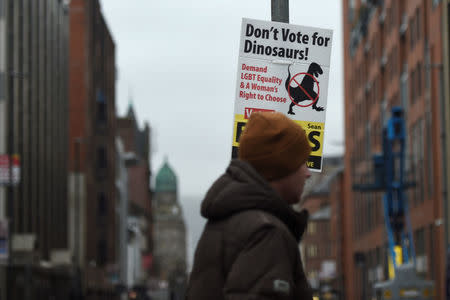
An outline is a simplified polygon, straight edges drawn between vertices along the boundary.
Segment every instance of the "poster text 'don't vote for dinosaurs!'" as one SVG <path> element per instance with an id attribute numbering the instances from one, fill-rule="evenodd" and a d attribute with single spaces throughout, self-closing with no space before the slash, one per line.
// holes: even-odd
<path id="1" fill-rule="evenodd" d="M 321 169 L 321 164 L 323 148 L 323 135 L 325 126 L 332 40 L 332 30 L 282 23 L 243 19 L 241 31 L 240 50 L 239 54 L 234 115 L 245 115 L 245 109 L 251 107 L 256 110 L 263 110 L 278 111 L 303 124 L 321 124 L 320 150 L 316 152 L 321 154 L 317 157 L 314 170 Z M 234 136 L 234 147 L 236 147 L 236 141 Z"/>

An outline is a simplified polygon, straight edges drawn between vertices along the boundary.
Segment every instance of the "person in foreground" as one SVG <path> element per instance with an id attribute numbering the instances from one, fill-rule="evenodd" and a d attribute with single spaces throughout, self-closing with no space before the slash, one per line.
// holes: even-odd
<path id="1" fill-rule="evenodd" d="M 312 300 L 312 293 L 304 273 L 298 245 L 307 223 L 308 214 L 305 210 L 299 213 L 293 210 L 291 205 L 299 202 L 306 179 L 311 175 L 306 165 L 311 149 L 304 130 L 298 125 L 283 114 L 274 112 L 256 112 L 251 115 L 240 140 L 239 159 L 232 160 L 225 173 L 211 187 L 201 205 L 201 214 L 208 220 L 196 249 L 193 267 L 189 280 L 185 299 L 193 300 L 242 299 L 281 299 Z"/>

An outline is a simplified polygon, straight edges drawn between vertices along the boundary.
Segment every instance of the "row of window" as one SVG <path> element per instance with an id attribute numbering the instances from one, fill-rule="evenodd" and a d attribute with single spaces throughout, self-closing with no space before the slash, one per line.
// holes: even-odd
<path id="1" fill-rule="evenodd" d="M 353 78 L 351 79 L 352 90 L 356 91 L 359 88 L 363 88 L 363 86 L 366 82 L 368 74 L 368 66 L 375 64 L 380 64 L 386 68 L 385 76 L 388 83 L 398 75 L 399 67 L 399 50 L 397 46 L 392 49 L 389 54 L 381 53 L 382 45 L 381 36 L 381 32 L 379 31 L 373 35 L 371 42 L 366 44 L 367 57 L 365 59 L 358 67 L 353 69 Z M 414 15 L 409 22 L 409 35 L 410 51 L 414 48 L 418 42 L 422 39 L 424 30 L 423 27 L 424 22 L 422 20 L 423 18 L 421 9 L 417 8 Z M 395 26 L 397 26 L 398 12 L 398 1 L 393 1 L 390 7 L 386 9 L 386 16 L 387 14 L 385 25 L 386 32 L 388 32 Z M 383 55 L 388 55 L 385 59 Z"/>
<path id="2" fill-rule="evenodd" d="M 354 211 L 355 221 L 354 232 L 354 236 L 358 238 L 370 232 L 376 228 L 382 225 L 384 221 L 383 217 L 382 202 L 382 193 L 377 192 L 377 193 L 372 192 L 370 193 L 355 193 L 354 200 Z"/>
<path id="3" fill-rule="evenodd" d="M 382 127 L 384 122 L 378 120 L 373 124 L 368 124 L 369 116 L 369 112 L 371 108 L 377 105 L 377 101 L 380 101 L 381 93 L 381 80 L 379 77 L 374 80 L 373 85 L 368 92 L 366 98 L 356 100 L 355 111 L 352 115 L 351 125 L 353 136 L 358 139 L 358 134 L 357 132 L 362 125 L 368 126 L 372 129 L 366 129 L 364 140 L 357 140 L 355 153 L 358 160 L 363 160 L 366 158 L 370 158 L 372 149 L 366 145 L 381 147 L 381 137 Z M 407 111 L 409 106 L 416 103 L 423 94 L 424 85 L 429 89 L 429 84 L 424 84 L 424 75 L 422 63 L 418 62 L 416 66 L 410 73 L 410 85 L 408 81 L 408 76 L 402 74 L 401 85 L 401 103 L 398 98 L 398 94 L 393 96 L 391 101 L 392 105 L 402 105 Z M 381 103 L 380 111 L 382 119 L 387 114 L 386 107 L 383 107 L 383 103 Z M 369 150 L 369 154 L 365 152 Z"/>
<path id="4" fill-rule="evenodd" d="M 312 221 L 312 220 L 308 222 L 307 230 L 307 234 L 310 235 L 315 235 L 316 233 L 321 234 L 325 233 L 329 233 L 331 229 L 330 226 L 330 222 L 320 222 Z"/>
<path id="5" fill-rule="evenodd" d="M 396 44 L 387 56 L 387 62 L 385 67 L 385 71 L 384 73 L 388 82 L 392 81 L 398 76 L 400 67 L 399 66 L 399 48 Z"/>
<path id="6" fill-rule="evenodd" d="M 424 75 L 424 71 L 422 67 L 422 64 L 419 62 L 411 72 L 411 98 L 411 104 L 415 103 L 419 100 L 422 95 L 424 86 L 423 81 L 425 77 Z"/>
<path id="7" fill-rule="evenodd" d="M 417 42 L 421 39 L 423 30 L 422 27 L 422 17 L 421 12 L 423 11 L 418 8 L 417 7 L 414 16 L 411 18 L 409 28 L 410 35 L 409 33 L 410 41 L 410 49 L 412 50 L 416 46 Z"/>
<path id="8" fill-rule="evenodd" d="M 412 126 L 411 133 L 411 138 L 410 140 L 412 153 L 411 162 L 412 163 L 411 170 L 414 174 L 416 178 L 414 178 L 417 183 L 416 187 L 410 191 L 410 200 L 415 204 L 423 202 L 424 198 L 424 192 L 425 178 L 422 173 L 425 171 L 424 148 L 426 146 L 424 143 L 424 125 L 422 117 Z"/>
<path id="9" fill-rule="evenodd" d="M 366 162 L 371 160 L 374 153 L 381 151 L 382 137 L 382 118 L 379 118 L 372 122 L 368 121 L 368 116 L 361 112 L 357 112 L 355 115 L 355 122 L 352 126 L 352 136 L 354 137 L 355 141 L 353 152 L 353 162 L 354 166 L 355 166 L 362 162 Z M 359 137 L 358 132 L 360 126 L 364 126 L 364 134 Z"/>
<path id="10" fill-rule="evenodd" d="M 423 178 L 419 183 L 416 190 L 423 189 L 426 185 L 428 192 L 428 196 L 431 196 L 433 183 L 433 175 L 432 168 L 433 164 L 432 157 L 432 153 L 427 151 L 427 157 L 425 157 L 425 147 L 430 147 L 432 138 L 431 122 L 422 117 L 417 120 L 411 127 L 409 131 L 409 136 L 407 140 L 409 147 L 407 154 L 405 171 L 415 176 L 415 177 L 410 180 L 418 180 L 418 178 Z M 358 158 L 353 163 L 357 164 L 362 161 L 366 161 L 371 159 L 371 155 L 377 151 L 381 150 L 381 140 L 382 130 L 381 125 L 383 121 L 380 117 L 373 124 L 369 123 L 365 134 L 362 138 L 366 140 L 357 139 L 354 150 L 354 157 Z M 424 191 L 419 191 L 422 196 Z M 357 136 L 355 131 L 353 136 Z"/>
<path id="11" fill-rule="evenodd" d="M 332 248 L 331 244 L 327 243 L 328 244 L 321 245 L 320 247 L 314 244 L 310 244 L 306 245 L 306 254 L 307 258 L 330 258 L 332 255 Z"/>
<path id="12" fill-rule="evenodd" d="M 388 33 L 397 28 L 398 28 L 399 21 L 398 23 L 399 17 L 399 1 L 395 0 L 391 2 L 391 6 L 386 8 L 386 16 L 384 26 L 385 32 Z"/>
<path id="13" fill-rule="evenodd" d="M 382 196 L 380 193 L 356 193 L 354 199 L 355 199 L 354 204 L 355 219 L 354 234 L 356 238 L 363 236 L 380 226 L 383 226 L 384 222 Z M 433 193 L 432 184 L 432 178 L 425 178 L 420 175 L 426 173 L 425 168 L 421 168 L 413 169 L 412 176 L 407 176 L 406 181 L 414 181 L 418 184 L 413 188 L 409 189 L 407 193 L 409 201 L 412 207 L 416 206 L 424 202 L 425 196 L 425 188 L 427 188 L 428 197 Z M 418 160 L 417 164 L 424 167 L 423 160 Z M 421 179 L 427 181 L 424 183 L 417 182 Z"/>
<path id="14" fill-rule="evenodd" d="M 422 203 L 426 197 L 432 197 L 434 180 L 433 180 L 431 155 L 429 155 L 425 161 L 424 152 L 424 140 L 426 136 L 424 132 L 424 126 L 421 118 L 412 128 L 410 141 L 412 145 L 412 152 L 411 157 L 407 159 L 406 169 L 407 173 L 405 180 L 411 182 L 415 182 L 416 186 L 407 190 L 408 199 L 413 207 Z M 355 193 L 354 207 L 356 216 L 355 236 L 361 236 L 371 231 L 382 224 L 382 208 L 381 195 L 378 193 Z"/>

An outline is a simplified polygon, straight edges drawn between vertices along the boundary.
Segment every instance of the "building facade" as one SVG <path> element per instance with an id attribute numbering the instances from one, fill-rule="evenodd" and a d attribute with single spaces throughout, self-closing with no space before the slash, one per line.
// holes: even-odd
<path id="1" fill-rule="evenodd" d="M 17 154 L 20 159 L 21 178 L 19 184 L 13 187 L 0 187 L 0 220 L 9 220 L 10 234 L 8 239 L 10 247 L 8 264 L 16 266 L 7 274 L 7 280 L 0 278 L 1 285 L 0 298 L 22 298 L 26 293 L 39 295 L 45 297 L 58 292 L 36 288 L 36 280 L 45 280 L 41 275 L 34 273 L 28 278 L 31 284 L 25 286 L 14 279 L 22 273 L 21 265 L 33 266 L 34 270 L 41 270 L 42 265 L 46 265 L 50 273 L 58 267 L 70 264 L 67 215 L 68 208 L 67 185 L 68 121 L 68 45 L 69 23 L 68 7 L 65 2 L 56 0 L 44 1 L 10 0 L 0 0 L 0 154 Z M 62 278 L 69 275 L 64 270 Z"/>
<path id="2" fill-rule="evenodd" d="M 448 23 L 444 26 L 443 18 L 448 15 L 448 1 L 430 0 L 398 0 L 372 1 L 344 0 L 343 5 L 345 101 L 345 128 L 346 142 L 345 165 L 345 193 L 342 216 L 345 220 L 344 229 L 344 271 L 345 299 L 359 299 L 371 296 L 373 283 L 389 279 L 389 265 L 387 255 L 387 242 L 382 211 L 382 192 L 361 193 L 352 190 L 352 185 L 369 174 L 373 154 L 382 152 L 382 129 L 390 115 L 391 107 L 400 106 L 404 109 L 407 135 L 406 144 L 406 170 L 408 179 L 417 182 L 417 186 L 407 191 L 417 259 L 416 270 L 424 277 L 435 281 L 437 299 L 444 299 L 445 273 L 444 206 L 448 207 L 445 171 L 447 155 L 444 145 L 445 111 L 448 96 L 445 92 L 445 68 L 444 59 L 449 57 L 444 51 L 445 31 L 448 39 Z"/>
<path id="3" fill-rule="evenodd" d="M 126 288 L 128 281 L 128 241 L 129 237 L 128 232 L 128 188 L 127 158 L 122 140 L 118 137 L 116 139 L 116 179 L 117 201 L 116 205 L 117 219 L 117 229 L 118 237 L 116 244 L 117 245 L 119 261 L 118 266 L 119 270 L 118 279 L 118 283 L 122 288 L 122 294 L 126 292 Z"/>
<path id="4" fill-rule="evenodd" d="M 116 143 L 115 90 L 116 73 L 115 58 L 115 44 L 102 14 L 98 0 L 72 0 L 70 4 L 70 71 L 69 82 L 70 112 L 69 117 L 70 129 L 67 141 L 69 146 L 69 187 L 71 235 L 71 245 L 77 264 L 82 267 L 88 291 L 95 290 L 112 283 L 116 280 L 118 271 L 117 226 L 116 204 L 117 194 L 115 183 L 116 177 Z"/>
<path id="5" fill-rule="evenodd" d="M 187 263 L 186 258 L 186 228 L 182 208 L 178 200 L 177 178 L 173 170 L 166 159 L 163 165 L 156 175 L 155 186 L 155 195 L 153 204 L 154 226 L 154 252 L 155 276 L 166 283 L 170 291 L 174 295 L 174 299 L 183 299 L 184 289 L 186 282 Z"/>
<path id="6" fill-rule="evenodd" d="M 67 121 L 68 103 L 68 7 L 59 0 L 45 2 L 4 0 L 0 2 L 3 30 L 0 60 L 3 70 L 0 80 L 1 111 L 0 121 L 2 132 L 0 143 L 3 153 L 19 154 L 21 162 L 21 180 L 19 185 L 8 191 L 3 190 L 3 200 L 12 196 L 12 206 L 7 210 L 13 213 L 11 224 L 13 234 L 33 234 L 40 259 L 49 261 L 53 250 L 68 248 L 67 234 L 67 147 L 68 125 Z"/>
<path id="7" fill-rule="evenodd" d="M 143 129 L 140 128 L 131 102 L 126 116 L 117 118 L 117 133 L 124 142 L 124 151 L 127 158 L 127 163 L 129 200 L 128 204 L 129 240 L 129 244 L 130 254 L 128 259 L 132 271 L 129 272 L 133 278 L 128 281 L 129 287 L 145 285 L 150 274 L 152 265 L 153 237 L 152 204 L 152 197 L 150 187 L 151 174 L 150 167 L 150 126 L 146 122 Z"/>
<path id="8" fill-rule="evenodd" d="M 343 299 L 343 281 L 342 272 L 343 250 L 342 248 L 343 240 L 341 207 L 343 199 L 343 157 L 337 156 L 335 157 L 325 157 L 323 167 L 322 173 L 313 173 L 311 178 L 308 179 L 302 198 L 302 208 L 307 209 L 310 215 L 307 230 L 304 235 L 300 244 L 303 260 L 305 272 L 313 290 L 315 295 L 320 298 L 333 299 Z"/>

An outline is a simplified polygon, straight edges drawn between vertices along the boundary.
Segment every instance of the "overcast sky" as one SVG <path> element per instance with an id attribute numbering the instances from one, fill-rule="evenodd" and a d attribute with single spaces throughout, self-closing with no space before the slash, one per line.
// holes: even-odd
<path id="1" fill-rule="evenodd" d="M 116 64 L 118 71 L 116 106 L 118 115 L 125 115 L 131 97 L 140 126 L 145 121 L 149 122 L 152 132 L 152 171 L 155 176 L 166 156 L 178 176 L 179 193 L 182 197 L 187 195 L 201 198 L 215 179 L 224 171 L 230 160 L 233 114 L 241 23 L 242 17 L 270 21 L 270 0 L 242 0 L 238 1 L 220 0 L 168 0 L 160 1 L 138 0 L 101 0 L 102 9 L 116 45 Z M 290 23 L 330 29 L 334 30 L 332 50 L 325 139 L 325 154 L 343 154 L 343 109 L 341 0 L 320 0 L 308 1 L 290 1 Z"/>

